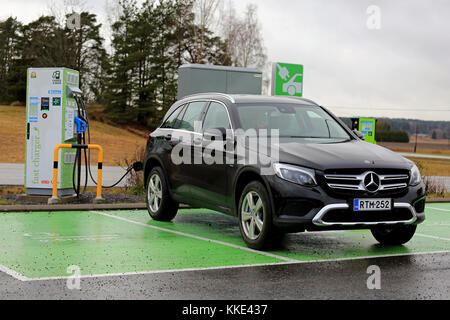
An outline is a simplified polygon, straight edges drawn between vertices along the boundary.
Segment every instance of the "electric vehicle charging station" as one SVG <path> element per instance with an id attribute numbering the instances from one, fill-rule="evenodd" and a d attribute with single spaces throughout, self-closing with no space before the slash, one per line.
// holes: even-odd
<path id="1" fill-rule="evenodd" d="M 376 121 L 378 120 L 371 118 L 351 118 L 352 124 L 352 130 L 357 130 L 363 134 L 365 138 L 365 141 L 373 144 L 377 144 L 375 139 L 376 125 Z"/>
<path id="2" fill-rule="evenodd" d="M 74 91 L 82 93 L 79 88 L 79 71 L 64 68 L 29 68 L 27 74 L 26 123 L 25 187 L 28 195 L 39 195 L 48 196 L 52 194 L 53 159 L 53 151 L 56 145 L 63 143 L 76 143 L 76 136 L 75 119 L 77 115 L 77 103 L 73 95 Z M 76 155 L 76 150 L 61 150 L 61 161 L 58 179 L 58 196 L 70 195 L 74 193 L 73 184 L 74 166 Z M 79 174 L 75 167 L 75 175 Z"/>

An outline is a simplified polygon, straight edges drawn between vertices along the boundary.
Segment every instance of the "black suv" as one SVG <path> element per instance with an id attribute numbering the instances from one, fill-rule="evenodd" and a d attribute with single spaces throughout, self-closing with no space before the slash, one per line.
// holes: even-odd
<path id="1" fill-rule="evenodd" d="M 412 238 L 418 224 L 425 220 L 425 191 L 419 170 L 412 162 L 382 147 L 364 142 L 361 133 L 351 130 L 328 110 L 309 100 L 301 98 L 248 95 L 229 95 L 217 93 L 188 96 L 175 103 L 167 113 L 161 126 L 151 134 L 148 140 L 144 164 L 148 212 L 154 220 L 171 221 L 177 213 L 180 203 L 213 210 L 237 216 L 242 237 L 248 246 L 255 249 L 263 249 L 279 240 L 284 233 L 309 231 L 355 229 L 370 229 L 374 237 L 382 244 L 404 244 Z"/>

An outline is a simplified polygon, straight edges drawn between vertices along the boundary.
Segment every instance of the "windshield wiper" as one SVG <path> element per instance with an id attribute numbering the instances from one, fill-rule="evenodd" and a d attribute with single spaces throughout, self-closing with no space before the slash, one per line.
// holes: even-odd
<path id="1" fill-rule="evenodd" d="M 280 137 L 295 138 L 311 139 L 329 139 L 328 137 L 324 137 L 308 136 L 282 136 Z"/>
<path id="2" fill-rule="evenodd" d="M 350 141 L 351 139 L 339 137 L 326 137 L 308 136 L 279 136 L 282 138 L 293 138 L 310 139 L 322 139 L 333 140 L 337 140 Z"/>

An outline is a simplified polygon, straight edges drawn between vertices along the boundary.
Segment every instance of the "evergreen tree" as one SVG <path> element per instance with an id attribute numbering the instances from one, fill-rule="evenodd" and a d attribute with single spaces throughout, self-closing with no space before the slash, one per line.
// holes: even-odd
<path id="1" fill-rule="evenodd" d="M 20 100 L 20 96 L 26 91 L 16 84 L 11 81 L 17 77 L 18 71 L 15 67 L 20 56 L 20 41 L 22 24 L 15 19 L 11 17 L 0 23 L 0 101 L 9 102 L 16 100 Z"/>
<path id="2" fill-rule="evenodd" d="M 232 62 L 226 52 L 226 43 L 205 28 L 194 24 L 193 2 L 189 0 L 146 0 L 139 9 L 134 1 L 126 0 L 121 2 L 122 14 L 117 22 L 113 24 L 113 48 L 114 52 L 111 58 L 110 71 L 111 76 L 108 82 L 105 98 L 107 102 L 107 112 L 110 117 L 123 122 L 133 119 L 144 125 L 149 122 L 158 122 L 168 108 L 176 101 L 178 69 L 180 65 L 187 63 L 206 63 L 224 65 L 228 65 Z"/>
<path id="3" fill-rule="evenodd" d="M 26 95 L 26 69 L 32 67 L 67 67 L 80 71 L 81 87 L 90 100 L 96 100 L 102 93 L 103 82 L 101 79 L 106 58 L 106 52 L 103 46 L 103 40 L 100 35 L 100 29 L 101 25 L 96 23 L 96 16 L 87 12 L 81 12 L 81 24 L 79 29 L 72 30 L 58 24 L 54 16 L 42 16 L 36 20 L 26 25 L 22 25 L 12 18 L 0 23 L 0 86 L 1 90 L 0 99 L 9 102 L 17 100 L 25 101 Z"/>
<path id="4" fill-rule="evenodd" d="M 113 39 L 112 40 L 113 53 L 108 64 L 108 76 L 106 82 L 106 90 L 104 96 L 106 107 L 106 111 L 109 117 L 119 122 L 125 122 L 134 118 L 136 113 L 132 110 L 133 102 L 133 91 L 132 93 L 134 67 L 132 54 L 134 49 L 132 45 L 134 41 L 134 36 L 133 32 L 134 24 L 137 14 L 137 9 L 135 1 L 120 1 L 122 13 L 119 19 L 112 26 Z"/>

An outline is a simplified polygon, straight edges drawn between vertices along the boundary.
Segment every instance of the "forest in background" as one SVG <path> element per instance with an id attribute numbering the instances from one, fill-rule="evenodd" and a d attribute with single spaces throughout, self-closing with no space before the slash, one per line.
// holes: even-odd
<path id="1" fill-rule="evenodd" d="M 116 0 L 108 14 L 108 36 L 110 43 L 103 38 L 102 27 L 98 15 L 79 9 L 79 26 L 73 27 L 74 8 L 67 7 L 53 10 L 51 14 L 45 15 L 27 24 L 22 23 L 12 16 L 0 22 L 0 105 L 23 105 L 26 97 L 26 70 L 30 67 L 58 67 L 63 66 L 80 71 L 81 87 L 90 105 L 101 105 L 106 117 L 116 123 L 138 124 L 151 129 L 158 125 L 165 112 L 176 99 L 177 89 L 177 70 L 182 64 L 193 63 L 259 68 L 266 72 L 270 70 L 260 26 L 256 5 L 249 5 L 244 12 L 237 13 L 232 1 L 210 0 L 148 0 L 139 5 L 135 0 Z M 450 122 L 383 118 L 378 120 L 377 127 L 379 138 L 402 142 L 407 141 L 407 135 L 424 134 L 435 139 L 448 139 L 450 135 Z M 268 88 L 267 76 L 263 87 Z M 351 120 L 342 118 L 349 125 Z"/>
<path id="2" fill-rule="evenodd" d="M 255 5 L 249 5 L 245 11 L 238 14 L 232 2 L 223 3 L 219 0 L 148 0 L 139 5 L 135 0 L 118 0 L 110 17 L 109 29 L 111 36 L 111 47 L 106 49 L 97 15 L 89 12 L 55 12 L 24 25 L 12 16 L 0 22 L 0 104 L 22 104 L 26 97 L 26 70 L 30 67 L 58 67 L 62 66 L 80 71 L 81 87 L 89 103 L 102 105 L 107 118 L 119 123 L 131 122 L 151 127 L 158 123 L 171 104 L 176 101 L 178 67 L 188 63 L 211 64 L 227 66 L 266 68 L 267 59 Z M 79 18 L 78 26 L 72 20 L 75 13 Z"/>

